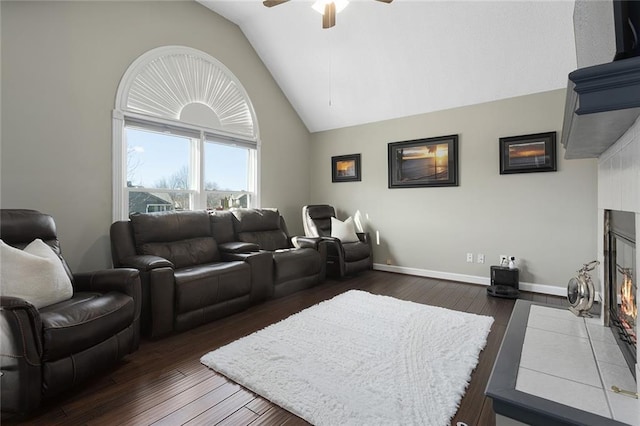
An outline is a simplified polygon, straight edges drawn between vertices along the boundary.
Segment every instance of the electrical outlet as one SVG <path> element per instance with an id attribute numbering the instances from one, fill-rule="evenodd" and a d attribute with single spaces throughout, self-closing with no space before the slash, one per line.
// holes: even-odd
<path id="1" fill-rule="evenodd" d="M 484 254 L 477 254 L 477 263 L 479 264 L 483 264 L 485 262 L 485 258 Z"/>
<path id="2" fill-rule="evenodd" d="M 386 262 L 387 265 L 392 265 L 392 261 L 391 259 L 387 259 Z"/>
<path id="3" fill-rule="evenodd" d="M 506 266 L 508 263 L 508 256 L 506 255 L 500 255 L 500 261 L 499 265 L 504 266 Z"/>
<path id="4" fill-rule="evenodd" d="M 466 261 L 469 263 L 473 263 L 473 253 L 467 253 L 466 257 Z"/>

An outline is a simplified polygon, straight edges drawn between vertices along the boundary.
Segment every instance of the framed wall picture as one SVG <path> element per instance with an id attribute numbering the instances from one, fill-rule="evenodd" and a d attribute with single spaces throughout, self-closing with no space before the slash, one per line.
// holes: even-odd
<path id="1" fill-rule="evenodd" d="M 342 182 L 361 181 L 361 154 L 353 154 L 349 155 L 335 156 L 331 157 L 332 177 L 332 182 Z"/>
<path id="2" fill-rule="evenodd" d="M 557 171 L 556 148 L 556 132 L 548 132 L 535 134 L 501 138 L 499 139 L 500 149 L 500 174 L 526 173 L 535 172 Z"/>
<path id="3" fill-rule="evenodd" d="M 388 188 L 425 187 L 458 186 L 458 135 L 446 136 L 390 143 L 388 143 Z"/>

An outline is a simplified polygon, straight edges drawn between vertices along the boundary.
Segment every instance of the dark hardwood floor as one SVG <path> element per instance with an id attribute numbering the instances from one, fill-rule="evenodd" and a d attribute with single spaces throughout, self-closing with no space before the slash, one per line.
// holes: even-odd
<path id="1" fill-rule="evenodd" d="M 143 340 L 138 351 L 128 356 L 108 374 L 101 376 L 78 389 L 46 403 L 41 410 L 22 422 L 26 424 L 95 425 L 132 424 L 178 425 L 182 424 L 231 425 L 285 425 L 307 424 L 303 420 L 208 369 L 199 362 L 200 357 L 210 351 L 280 320 L 319 302 L 351 289 L 356 289 L 426 304 L 491 316 L 495 318 L 485 349 L 481 352 L 479 361 L 458 411 L 451 423 L 463 422 L 470 426 L 495 425 L 495 417 L 490 400 L 483 395 L 498 350 L 514 305 L 514 300 L 487 297 L 485 287 L 461 283 L 376 271 L 371 271 L 343 281 L 329 280 L 314 288 L 260 304 L 233 316 L 178 334 L 154 341 Z M 544 303 L 563 305 L 563 300 L 558 297 L 523 292 L 521 298 Z"/>

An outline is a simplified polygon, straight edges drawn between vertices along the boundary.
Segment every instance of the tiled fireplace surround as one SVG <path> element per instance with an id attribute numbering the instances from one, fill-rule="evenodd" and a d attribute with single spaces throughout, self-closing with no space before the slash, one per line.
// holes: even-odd
<path id="1" fill-rule="evenodd" d="M 604 273 L 604 238 L 604 210 L 615 210 L 635 212 L 636 224 L 636 242 L 640 242 L 640 118 L 619 140 L 600 156 L 598 160 L 598 258 L 600 262 L 599 275 L 599 292 L 603 293 Z M 636 265 L 640 265 L 640 250 L 636 250 Z M 640 379 L 640 369 L 636 363 L 636 377 Z M 635 294 L 636 302 L 639 294 Z"/>

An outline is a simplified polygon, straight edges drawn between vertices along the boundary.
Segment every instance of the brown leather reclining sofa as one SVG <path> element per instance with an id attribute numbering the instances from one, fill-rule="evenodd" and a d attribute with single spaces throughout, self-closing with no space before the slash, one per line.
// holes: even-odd
<path id="1" fill-rule="evenodd" d="M 231 212 L 181 211 L 144 214 L 132 214 L 129 221 L 119 221 L 112 224 L 110 232 L 113 263 L 115 268 L 124 267 L 136 268 L 141 272 L 142 296 L 141 330 L 144 335 L 152 337 L 162 336 L 173 331 L 182 331 L 236 313 L 270 297 L 284 295 L 283 291 L 275 291 L 274 276 L 285 281 L 285 287 L 289 292 L 324 281 L 324 256 L 315 248 L 289 249 L 291 256 L 297 256 L 305 265 L 310 262 L 318 267 L 301 267 L 295 262 L 288 264 L 274 262 L 274 253 L 262 250 L 257 241 L 250 238 L 240 238 L 237 231 L 243 229 L 240 221 Z M 268 217 L 273 220 L 273 213 L 269 213 Z M 278 222 L 281 216 L 276 212 Z"/>

